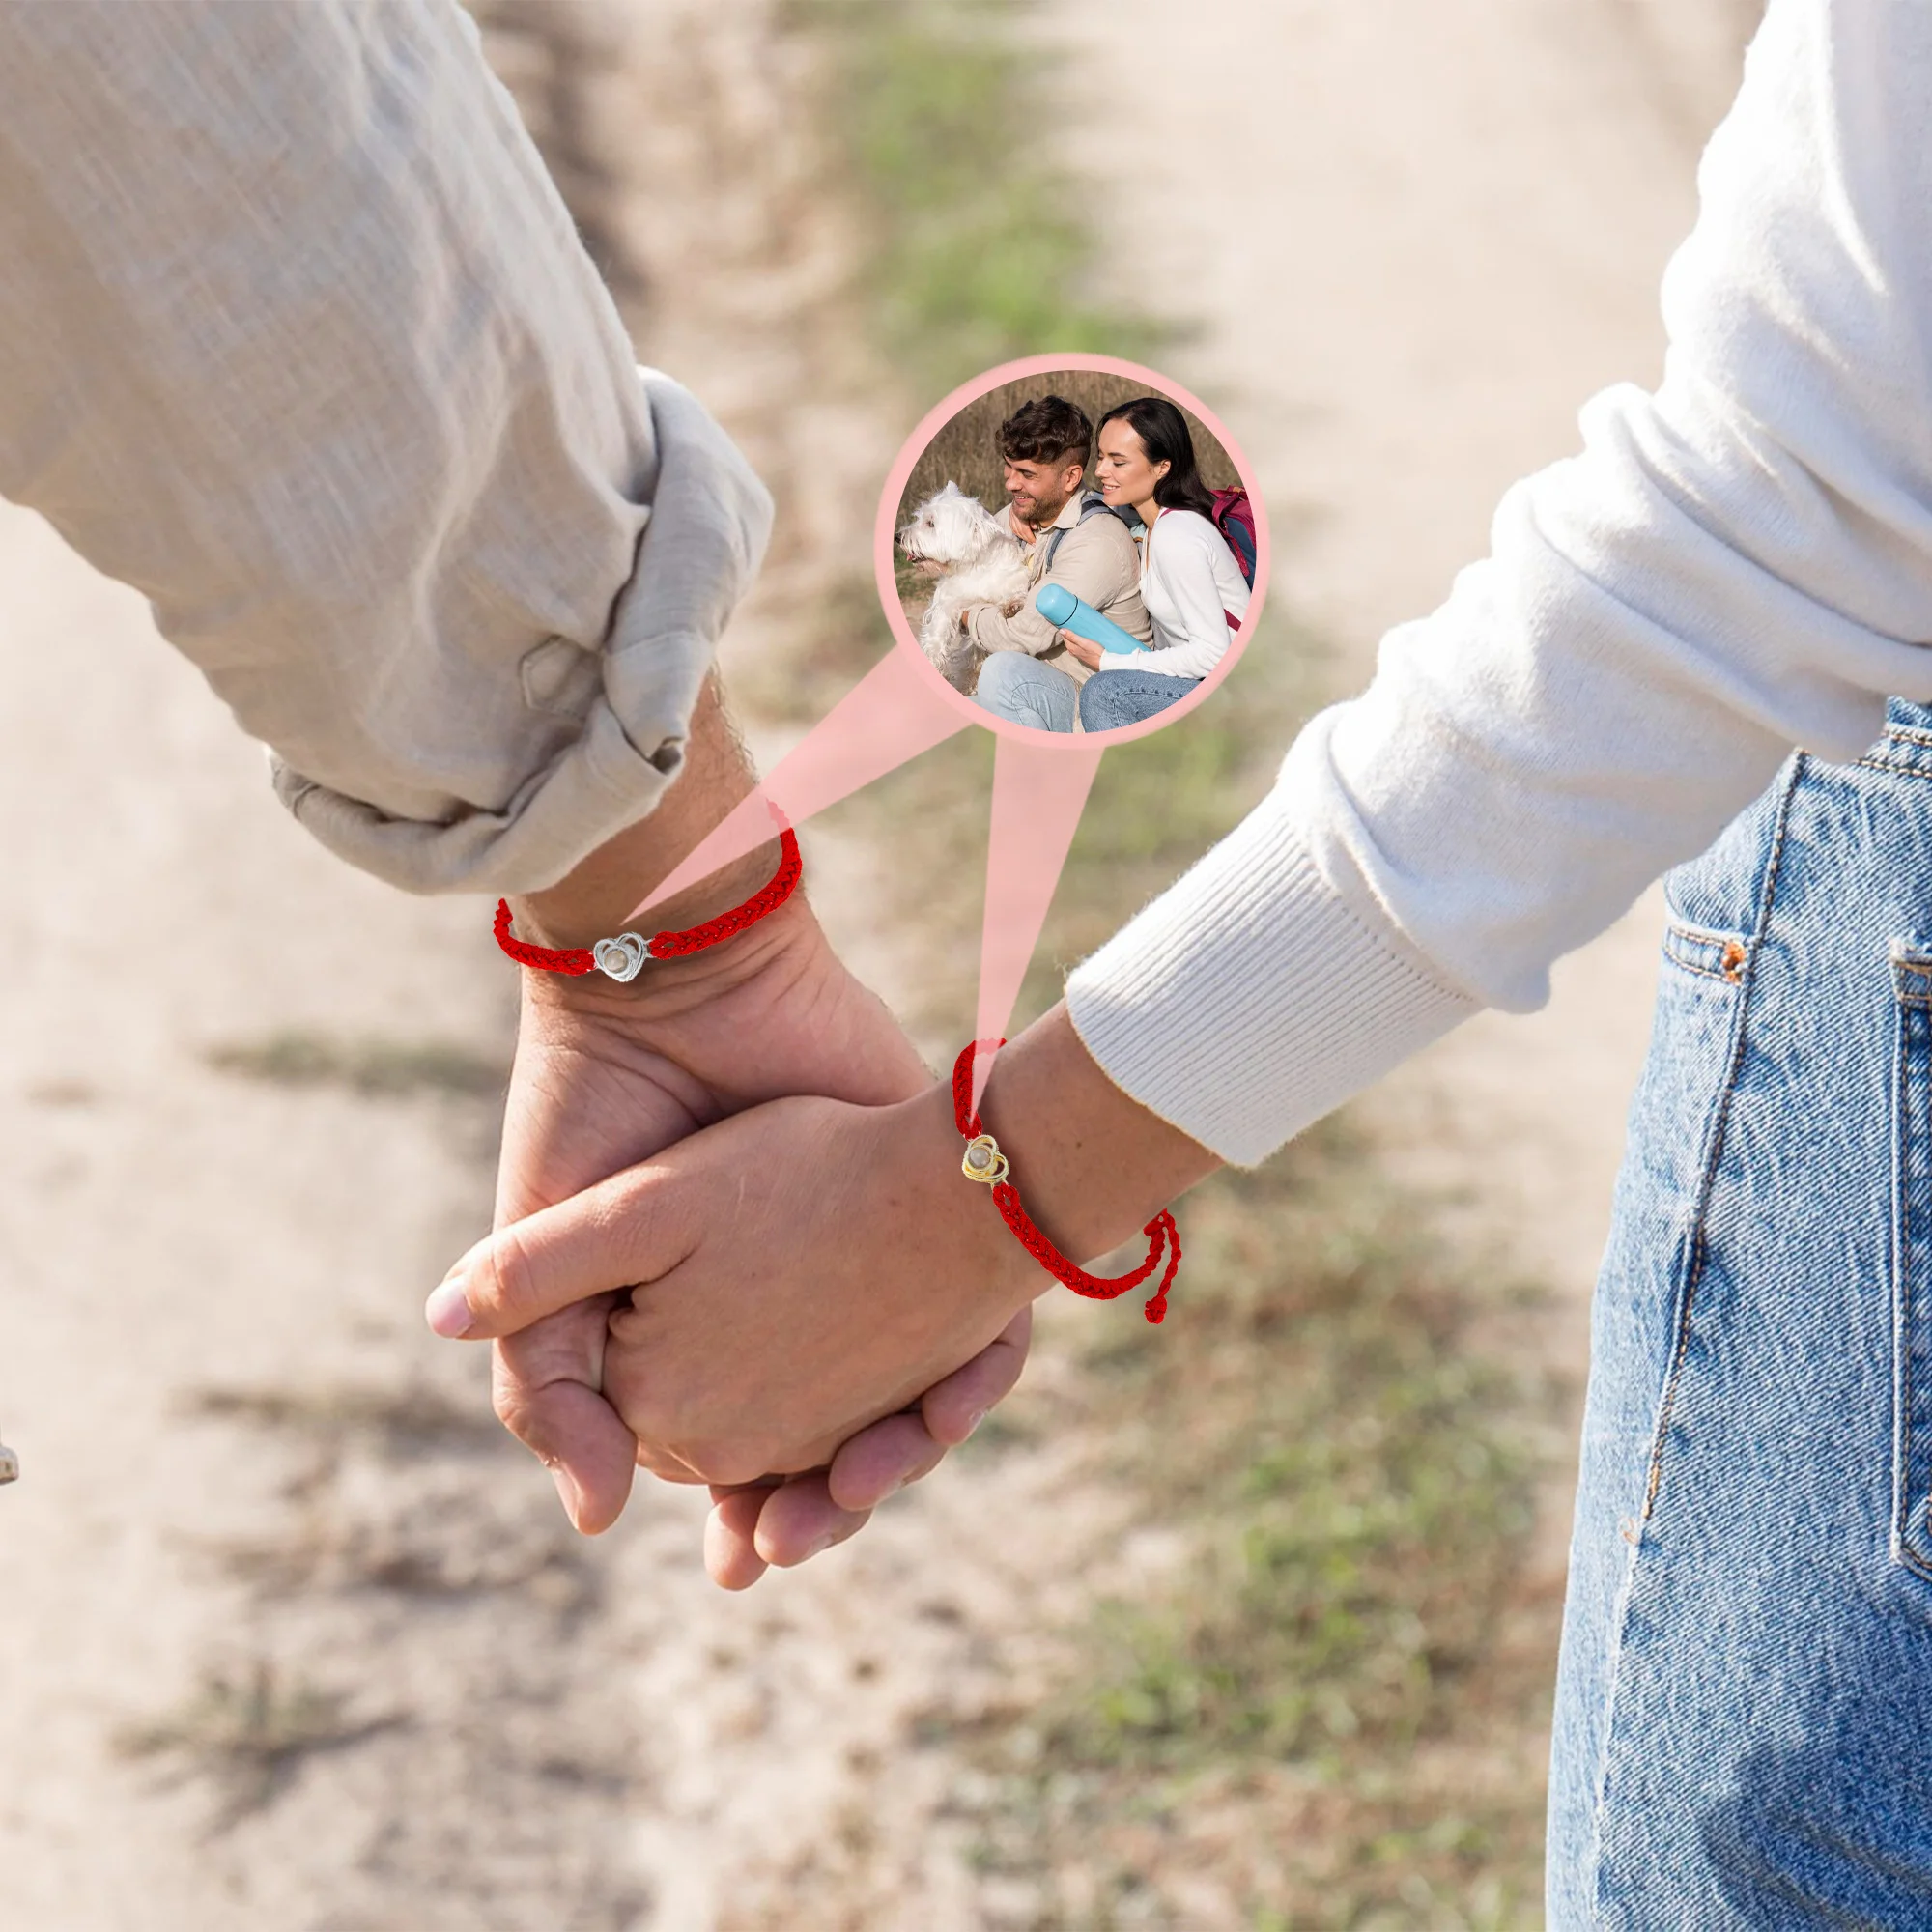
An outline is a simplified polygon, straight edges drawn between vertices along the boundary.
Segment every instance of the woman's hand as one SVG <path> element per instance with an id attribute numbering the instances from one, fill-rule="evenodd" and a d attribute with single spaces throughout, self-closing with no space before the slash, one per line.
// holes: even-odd
<path id="1" fill-rule="evenodd" d="M 667 1475 L 700 1474 L 728 1489 L 781 1468 L 809 1468 L 872 1417 L 872 1428 L 837 1447 L 830 1472 L 764 1498 L 722 1495 L 706 1548 L 714 1577 L 737 1587 L 766 1562 L 799 1560 L 864 1519 L 856 1513 L 958 1438 L 1016 1377 L 1025 1345 L 1025 1307 L 1051 1281 L 1010 1236 L 986 1190 L 962 1176 L 950 1093 L 933 1087 L 915 1099 L 874 1109 L 803 1100 L 760 1108 L 682 1142 L 655 1159 L 499 1231 L 466 1256 L 430 1301 L 431 1324 L 443 1335 L 508 1336 L 596 1297 L 601 1308 L 631 1302 L 575 1381 L 609 1385 L 645 1436 L 644 1461 Z M 1033 1219 L 1076 1261 L 1107 1251 L 1216 1164 L 1212 1155 L 1116 1089 L 1091 1059 L 1059 1007 L 1000 1056 L 980 1115 L 1008 1153 Z M 919 1426 L 903 1410 L 923 1384 L 976 1350 L 982 1351 L 923 1397 Z"/>
<path id="2" fill-rule="evenodd" d="M 500 1337 L 586 1303 L 613 1310 L 600 1366 L 603 1387 L 655 1474 L 728 1486 L 825 1465 L 857 1432 L 905 1409 L 956 1368 L 1001 1341 L 1049 1278 L 1009 1234 L 987 1190 L 963 1177 L 949 1091 L 929 1086 L 917 1099 L 876 1108 L 819 1098 L 780 1099 L 713 1126 L 620 1175 L 499 1230 L 462 1260 L 438 1297 L 463 1317 L 436 1321 L 440 1332 Z"/>
<path id="3" fill-rule="evenodd" d="M 1102 647 L 1089 639 L 1069 631 L 1063 631 L 1057 634 L 1061 642 L 1065 645 L 1069 654 L 1091 669 L 1099 669 L 1103 654 Z"/>

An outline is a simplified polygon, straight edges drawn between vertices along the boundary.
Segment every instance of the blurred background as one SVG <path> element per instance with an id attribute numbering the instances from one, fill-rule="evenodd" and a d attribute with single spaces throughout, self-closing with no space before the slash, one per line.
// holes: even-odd
<path id="1" fill-rule="evenodd" d="M 260 754 L 156 639 L 141 600 L 87 572 L 36 518 L 0 510 L 0 615 L 14 693 L 0 719 L 0 818 L 14 861 L 0 1004 L 0 1428 L 27 1473 L 0 1497 L 0 1925 L 28 1932 L 723 1932 L 980 1928 L 1505 1928 L 1539 1925 L 1544 1758 L 1590 1279 L 1646 1018 L 1658 918 L 1648 901 L 1564 968 L 1545 1014 L 1474 1023 L 1264 1169 L 1203 1187 L 1181 1208 L 1190 1258 L 1167 1322 L 1049 1297 L 1026 1383 L 961 1455 L 828 1558 L 727 1599 L 697 1571 L 701 1499 L 655 1487 L 596 1545 L 567 1533 L 544 1474 L 490 1420 L 481 1357 L 431 1342 L 420 1297 L 483 1225 L 515 999 L 478 902 L 411 902 L 327 860 L 270 799 Z M 1603 384 L 1658 375 L 1657 279 L 1693 214 L 1696 154 L 1735 88 L 1749 0 L 1233 0 L 1209 11 L 1068 0 L 478 0 L 484 37 L 647 358 L 693 385 L 745 441 L 781 506 L 772 564 L 725 645 L 730 685 L 760 756 L 775 757 L 887 646 L 868 551 L 879 487 L 901 440 L 948 387 L 1010 355 L 1096 349 L 1152 362 L 1207 399 L 1254 463 L 1273 524 L 1275 582 L 1263 631 L 1215 704 L 1107 757 L 1023 1003 L 1039 1011 L 1065 971 L 1258 798 L 1300 717 L 1365 679 L 1380 631 L 1439 602 L 1509 481 L 1574 449 L 1577 407 Z M 948 745 L 808 828 L 812 896 L 835 938 L 944 1065 L 970 1026 L 990 743 Z M 111 985 L 72 968 L 108 931 L 173 934 Z"/>

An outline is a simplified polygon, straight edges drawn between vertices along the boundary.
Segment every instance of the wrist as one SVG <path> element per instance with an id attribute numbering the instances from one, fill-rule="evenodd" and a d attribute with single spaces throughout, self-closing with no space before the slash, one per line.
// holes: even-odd
<path id="1" fill-rule="evenodd" d="M 980 1106 L 981 1121 L 1010 1163 L 1010 1178 L 1032 1220 L 1066 1257 L 1083 1264 L 1135 1236 L 1157 1212 L 1220 1164 L 1211 1152 L 1137 1102 L 1112 1082 L 1080 1041 L 1063 1005 L 1055 1009 L 999 1054 Z"/>
<path id="2" fill-rule="evenodd" d="M 516 935 L 550 949 L 587 948 L 627 928 L 648 940 L 653 934 L 694 926 L 743 902 L 770 881 L 780 862 L 781 846 L 777 837 L 635 918 L 632 911 L 657 881 L 668 876 L 697 839 L 667 839 L 655 820 L 646 820 L 612 838 L 556 886 L 510 899 Z"/>
<path id="3" fill-rule="evenodd" d="M 784 1008 L 791 983 L 814 980 L 833 961 L 828 944 L 801 890 L 770 915 L 726 940 L 682 956 L 647 959 L 633 980 L 617 981 L 600 970 L 575 976 L 534 969 L 521 970 L 525 1010 L 538 1018 L 553 1011 L 573 1021 L 604 1021 L 631 1033 L 688 1018 L 705 1006 L 745 989 L 754 989 L 759 1010 Z M 633 923 L 647 939 L 658 926 L 654 919 Z M 707 902 L 695 918 L 725 909 Z"/>
<path id="4" fill-rule="evenodd" d="M 632 921 L 631 912 L 754 786 L 750 759 L 726 713 L 715 675 L 705 682 L 691 720 L 683 769 L 650 815 L 623 829 L 579 863 L 556 884 L 511 900 L 516 931 L 532 943 L 556 948 L 587 947 L 625 928 L 648 925 L 651 931 L 689 926 L 741 902 L 769 879 L 778 862 L 777 838 Z"/>
<path id="5" fill-rule="evenodd" d="M 816 930 L 797 897 L 797 847 L 791 838 L 773 838 L 643 912 L 635 909 L 753 788 L 750 761 L 726 716 L 714 679 L 706 683 L 693 715 L 684 772 L 650 816 L 624 829 L 582 860 L 557 884 L 509 901 L 510 929 L 518 946 L 551 952 L 588 952 L 628 932 L 650 946 L 662 935 L 678 935 L 681 946 L 653 949 L 641 971 L 622 981 L 603 970 L 556 975 L 543 969 L 564 963 L 531 958 L 536 1003 L 599 1008 L 613 1004 L 628 1012 L 674 988 L 736 982 L 760 968 L 778 941 L 795 945 L 800 932 Z M 750 937 L 785 910 L 795 916 L 762 946 L 750 944 Z M 709 933 L 692 931 L 729 912 L 749 915 Z"/>
<path id="6" fill-rule="evenodd" d="M 972 1284 L 970 1292 L 1002 1325 L 1054 1286 L 1054 1279 L 1014 1240 L 986 1186 L 967 1178 L 961 1167 L 962 1143 L 955 1124 L 951 1090 L 944 1082 L 887 1111 L 880 1123 L 882 1156 L 907 1174 L 909 1200 L 902 1206 L 897 1187 L 885 1204 L 888 1212 L 909 1211 L 915 1225 L 940 1234 L 931 1247 L 958 1261 L 957 1276 Z"/>

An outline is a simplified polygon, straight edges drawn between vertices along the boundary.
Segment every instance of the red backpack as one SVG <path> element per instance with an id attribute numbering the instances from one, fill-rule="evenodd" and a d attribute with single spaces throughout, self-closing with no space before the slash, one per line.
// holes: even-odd
<path id="1" fill-rule="evenodd" d="M 1213 491 L 1212 521 L 1228 545 L 1246 582 L 1252 590 L 1256 570 L 1257 543 L 1253 514 L 1248 496 L 1243 488 Z M 1238 630 L 1242 621 L 1231 612 L 1224 612 L 1231 630 Z"/>
<path id="2" fill-rule="evenodd" d="M 1246 582 L 1252 589 L 1257 569 L 1257 541 L 1254 518 L 1247 492 L 1241 488 L 1213 491 L 1212 521 L 1228 544 Z"/>

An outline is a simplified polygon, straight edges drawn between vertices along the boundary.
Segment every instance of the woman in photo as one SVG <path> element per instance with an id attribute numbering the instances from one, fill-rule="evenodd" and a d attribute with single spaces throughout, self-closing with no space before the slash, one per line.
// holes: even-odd
<path id="1" fill-rule="evenodd" d="M 1132 506 L 1146 526 L 1141 548 L 1141 594 L 1154 633 L 1152 648 L 1116 653 L 1065 633 L 1067 649 L 1097 672 L 1079 691 L 1079 715 L 1085 731 L 1101 731 L 1142 722 L 1174 704 L 1218 665 L 1248 608 L 1250 587 L 1213 519 L 1213 497 L 1201 477 L 1188 426 L 1180 409 L 1163 397 L 1147 395 L 1124 402 L 1103 416 L 1098 433 L 1096 473 L 1108 506 Z"/>

